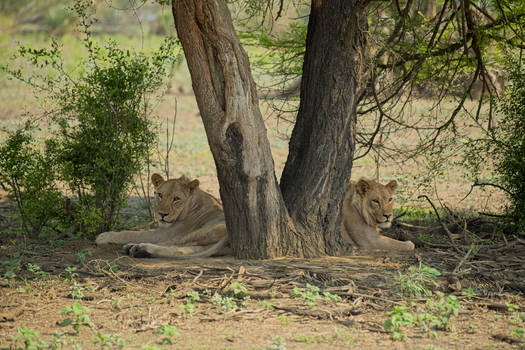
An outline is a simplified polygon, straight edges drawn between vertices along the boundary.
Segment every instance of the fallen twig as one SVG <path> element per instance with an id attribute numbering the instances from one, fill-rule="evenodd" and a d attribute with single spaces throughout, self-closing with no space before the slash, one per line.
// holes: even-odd
<path id="1" fill-rule="evenodd" d="M 441 226 L 445 231 L 451 242 L 456 250 L 460 251 L 460 249 L 456 246 L 454 242 L 453 235 L 445 224 L 442 220 L 437 210 L 437 209 L 433 203 L 427 195 L 422 195 L 418 196 L 418 199 L 425 198 L 429 203 L 432 207 L 437 218 Z"/>
<path id="2" fill-rule="evenodd" d="M 357 315 L 362 314 L 362 311 L 357 309 L 353 307 L 336 310 L 309 309 L 304 309 L 296 307 L 289 307 L 273 305 L 274 309 L 280 310 L 292 313 L 301 316 L 307 316 L 319 319 L 327 320 L 325 319 L 333 320 L 334 317 L 341 317 L 353 315 Z"/>
<path id="3" fill-rule="evenodd" d="M 474 247 L 474 244 L 471 244 L 470 248 L 464 256 L 460 261 L 459 263 L 454 269 L 452 273 L 455 274 L 456 274 L 461 267 L 469 257 Z"/>
<path id="4" fill-rule="evenodd" d="M 521 342 L 521 340 L 517 339 L 506 334 L 495 334 L 491 337 L 497 340 L 505 342 L 509 344 L 520 344 Z"/>

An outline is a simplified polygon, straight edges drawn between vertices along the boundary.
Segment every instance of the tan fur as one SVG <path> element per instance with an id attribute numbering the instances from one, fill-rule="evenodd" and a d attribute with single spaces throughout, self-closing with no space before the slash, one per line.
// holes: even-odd
<path id="1" fill-rule="evenodd" d="M 342 212 L 343 219 L 342 224 L 342 231 L 343 239 L 349 244 L 364 249 L 371 249 L 406 251 L 414 250 L 414 244 L 409 241 L 400 241 L 389 238 L 380 234 L 380 228 L 390 228 L 393 217 L 393 211 L 392 207 L 393 203 L 394 191 L 397 186 L 397 181 L 391 181 L 387 185 L 383 185 L 376 181 L 362 178 L 357 182 L 349 181 L 346 186 Z"/>
<path id="2" fill-rule="evenodd" d="M 150 231 L 132 231 L 106 232 L 99 235 L 96 240 L 96 244 L 123 244 L 125 252 L 134 257 L 160 257 L 182 259 L 186 259 L 211 256 L 220 252 L 224 253 L 228 238 L 222 206 L 217 199 L 199 189 L 199 180 L 191 181 L 185 177 L 165 181 L 160 174 L 152 174 L 152 180 L 157 200 L 157 206 L 156 213 L 160 228 Z"/>

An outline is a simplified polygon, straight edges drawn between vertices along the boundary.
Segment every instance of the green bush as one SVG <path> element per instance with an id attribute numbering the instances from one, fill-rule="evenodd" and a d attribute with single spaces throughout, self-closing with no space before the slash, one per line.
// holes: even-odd
<path id="1" fill-rule="evenodd" d="M 106 48 L 107 54 L 99 58 L 102 62 L 93 65 L 91 70 L 78 81 L 67 86 L 61 93 L 66 95 L 61 104 L 62 112 L 54 117 L 59 127 L 58 138 L 47 141 L 48 148 L 56 157 L 63 180 L 67 183 L 72 191 L 78 195 L 81 208 L 93 208 L 100 224 L 94 231 L 101 232 L 110 229 L 114 223 L 115 215 L 125 199 L 134 175 L 140 171 L 148 158 L 149 151 L 155 139 L 151 124 L 145 112 L 149 106 L 145 105 L 144 96 L 160 85 L 161 79 L 154 75 L 149 59 L 143 56 L 134 56 L 110 43 Z"/>
<path id="2" fill-rule="evenodd" d="M 37 69 L 31 76 L 25 77 L 22 71 L 5 66 L 0 67 L 13 77 L 34 87 L 45 98 L 46 113 L 51 116 L 50 123 L 55 136 L 45 142 L 45 154 L 39 157 L 33 156 L 33 162 L 24 173 L 11 174 L 14 179 L 25 174 L 42 174 L 43 179 L 52 183 L 57 179 L 66 186 L 74 197 L 68 209 L 68 214 L 81 232 L 90 235 L 109 230 L 114 226 L 119 211 L 124 203 L 135 175 L 139 174 L 149 159 L 156 137 L 149 119 L 151 100 L 167 75 L 168 62 L 176 58 L 173 54 L 176 41 L 170 37 L 150 57 L 119 48 L 115 42 L 110 41 L 100 47 L 91 37 L 90 26 L 95 20 L 90 15 L 92 2 L 87 0 L 77 0 L 72 9 L 80 19 L 80 30 L 84 36 L 82 40 L 88 59 L 74 73 L 66 71 L 60 45 L 55 40 L 49 49 L 19 48 L 18 57 L 24 59 Z M 41 167 L 40 172 L 34 171 L 36 167 Z"/>
<path id="3" fill-rule="evenodd" d="M 485 121 L 489 126 L 482 135 L 475 135 L 466 142 L 465 163 L 472 176 L 472 180 L 476 185 L 496 187 L 503 191 L 508 198 L 510 205 L 507 209 L 507 213 L 515 231 L 525 234 L 523 230 L 525 222 L 525 174 L 525 64 L 518 59 L 507 57 L 506 70 L 509 74 L 508 81 L 503 97 L 499 100 L 494 101 L 496 105 L 495 112 L 488 115 L 489 120 Z"/>
<path id="4" fill-rule="evenodd" d="M 504 116 L 494 132 L 493 149 L 493 154 L 496 160 L 495 164 L 499 182 L 500 185 L 505 188 L 511 202 L 511 212 L 517 227 L 524 227 L 525 223 L 525 110 L 525 64 L 516 60 L 511 60 L 507 66 L 509 73 L 509 83 L 504 98 L 499 102 L 497 110 Z M 525 230 L 520 233 L 524 234 Z"/>
<path id="5" fill-rule="evenodd" d="M 31 133 L 34 127 L 28 122 L 24 128 L 9 134 L 6 141 L 0 147 L 0 181 L 7 190 L 12 200 L 16 203 L 25 233 L 29 235 L 40 235 L 44 228 L 54 227 L 49 223 L 58 217 L 63 217 L 63 206 L 62 196 L 56 185 L 56 172 L 55 161 L 50 155 L 35 148 Z"/>

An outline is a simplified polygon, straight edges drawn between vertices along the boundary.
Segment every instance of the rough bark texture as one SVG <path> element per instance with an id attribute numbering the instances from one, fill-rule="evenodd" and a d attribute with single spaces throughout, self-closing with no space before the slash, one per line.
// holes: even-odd
<path id="1" fill-rule="evenodd" d="M 307 43 L 301 92 L 301 106 L 290 144 L 290 152 L 281 183 L 282 194 L 275 177 L 274 166 L 265 126 L 259 109 L 256 91 L 247 56 L 236 35 L 229 12 L 224 0 L 172 0 L 172 8 L 178 35 L 181 41 L 192 77 L 193 87 L 217 169 L 221 194 L 231 243 L 235 256 L 243 258 L 268 258 L 286 255 L 304 257 L 339 253 L 342 245 L 340 233 L 340 216 L 345 180 L 350 174 L 354 149 L 356 96 L 362 74 L 366 26 L 365 1 L 345 0 L 313 0 L 308 30 Z"/>
<path id="2" fill-rule="evenodd" d="M 350 175 L 354 151 L 356 104 L 363 74 L 367 24 L 365 7 L 368 1 L 344 0 L 313 0 L 309 22 L 301 88 L 301 104 L 291 139 L 289 155 L 281 180 L 281 188 L 286 205 L 294 222 L 301 223 L 305 232 L 309 232 L 309 240 L 313 247 L 328 254 L 337 254 L 341 251 L 342 243 L 340 232 L 340 217 L 345 181 Z"/>
<path id="3" fill-rule="evenodd" d="M 297 232 L 288 214 L 275 176 L 273 160 L 264 123 L 259 109 L 255 86 L 251 73 L 248 58 L 241 46 L 234 29 L 228 8 L 223 0 L 172 0 L 172 7 L 176 28 L 185 53 L 192 79 L 193 87 L 217 169 L 220 188 L 231 245 L 236 256 L 242 258 L 268 258 L 287 255 L 292 256 L 310 256 L 316 253 L 304 244 L 306 236 Z"/>

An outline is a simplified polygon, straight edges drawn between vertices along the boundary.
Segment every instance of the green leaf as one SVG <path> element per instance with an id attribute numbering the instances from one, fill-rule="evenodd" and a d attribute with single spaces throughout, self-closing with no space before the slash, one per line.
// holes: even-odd
<path id="1" fill-rule="evenodd" d="M 58 324 L 61 327 L 65 327 L 70 325 L 74 322 L 69 318 L 66 318 L 66 319 L 62 321 L 62 322 Z"/>

